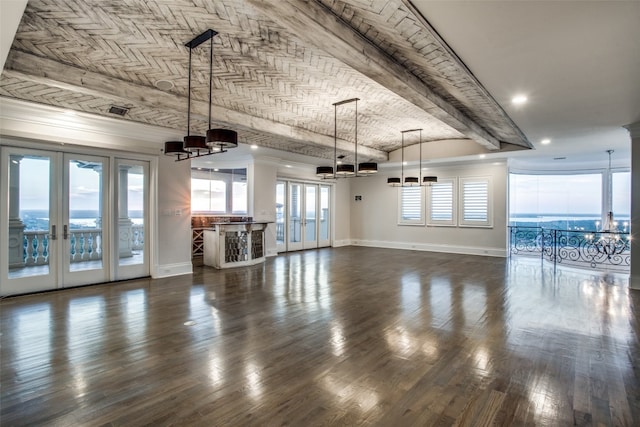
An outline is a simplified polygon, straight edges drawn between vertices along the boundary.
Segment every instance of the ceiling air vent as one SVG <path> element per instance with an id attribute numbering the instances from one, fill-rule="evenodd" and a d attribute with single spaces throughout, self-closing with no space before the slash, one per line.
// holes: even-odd
<path id="1" fill-rule="evenodd" d="M 124 116 L 129 110 L 129 108 L 121 106 L 118 106 L 112 105 L 109 110 L 109 113 L 114 114 L 121 116 Z"/>

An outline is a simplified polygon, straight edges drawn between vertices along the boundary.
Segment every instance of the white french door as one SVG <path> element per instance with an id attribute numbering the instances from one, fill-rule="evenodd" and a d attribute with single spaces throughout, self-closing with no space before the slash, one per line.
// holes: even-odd
<path id="1" fill-rule="evenodd" d="M 108 158 L 102 157 L 7 147 L 2 147 L 2 175 L 8 179 L 2 179 L 2 237 L 6 245 L 0 258 L 0 268 L 2 279 L 0 290 L 2 295 L 27 293 L 105 281 L 108 276 L 107 267 L 109 254 L 103 236 L 108 235 L 108 221 L 104 220 L 109 178 Z"/>
<path id="2" fill-rule="evenodd" d="M 148 244 L 144 238 L 148 222 L 148 186 L 149 162 L 120 159 L 98 156 L 8 147 L 1 148 L 0 220 L 0 241 L 3 247 L 0 253 L 0 295 L 22 294 L 149 275 L 149 257 Z"/>
<path id="3" fill-rule="evenodd" d="M 321 247 L 330 246 L 330 186 L 310 183 L 279 181 L 276 188 L 276 212 L 282 212 L 276 219 L 278 251 L 293 251 Z"/>

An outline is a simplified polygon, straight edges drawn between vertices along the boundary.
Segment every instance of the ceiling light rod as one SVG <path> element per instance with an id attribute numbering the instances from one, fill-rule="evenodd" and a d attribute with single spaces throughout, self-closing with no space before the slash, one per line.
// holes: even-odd
<path id="1" fill-rule="evenodd" d="M 336 156 L 337 152 L 337 107 L 343 105 L 351 103 L 355 103 L 355 130 L 356 156 L 355 163 L 357 166 L 357 103 L 360 98 L 353 98 L 341 101 L 340 101 L 333 104 L 334 108 L 334 149 L 335 177 L 348 177 L 355 176 L 356 172 L 356 165 L 345 163 L 338 165 Z"/>
<path id="2" fill-rule="evenodd" d="M 211 129 L 212 103 L 213 69 L 213 37 L 218 34 L 215 30 L 209 29 L 184 44 L 189 50 L 188 89 L 187 133 L 182 144 L 178 141 L 171 141 L 165 142 L 165 155 L 176 155 L 176 161 L 185 160 L 214 154 L 218 154 L 228 151 L 225 149 L 237 147 L 237 132 L 227 129 Z M 193 49 L 199 46 L 206 41 L 210 41 L 209 68 L 209 85 L 208 128 L 206 137 L 197 135 L 190 135 L 191 97 L 192 53 Z"/>
<path id="3" fill-rule="evenodd" d="M 410 176 L 404 177 L 403 186 L 420 186 L 421 180 L 421 152 L 422 144 L 421 137 L 422 129 L 411 129 L 409 130 L 402 131 L 403 137 L 405 133 L 419 132 L 419 151 L 420 149 L 419 158 L 419 172 L 418 177 Z M 403 164 L 404 166 L 404 159 Z"/>

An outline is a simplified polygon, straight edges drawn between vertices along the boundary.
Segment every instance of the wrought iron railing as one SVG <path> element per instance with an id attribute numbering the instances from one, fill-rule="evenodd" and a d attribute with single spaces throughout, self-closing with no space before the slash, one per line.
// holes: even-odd
<path id="1" fill-rule="evenodd" d="M 626 232 L 583 231 L 548 229 L 537 227 L 509 226 L 509 251 L 510 255 L 539 257 L 543 260 L 551 261 L 556 265 L 564 265 L 576 267 L 603 268 L 624 271 L 629 271 L 631 258 L 630 247 L 630 233 Z"/>
<path id="2" fill-rule="evenodd" d="M 69 230 L 70 248 L 70 259 L 72 263 L 79 262 L 99 260 L 102 258 L 102 229 L 98 228 L 83 228 Z M 23 244 L 23 260 L 24 266 L 44 265 L 48 263 L 48 259 L 50 254 L 50 246 L 49 232 L 45 230 L 40 230 L 36 231 L 24 231 Z M 132 250 L 140 250 L 144 248 L 144 225 L 140 224 L 135 224 L 131 226 L 131 246 Z"/>

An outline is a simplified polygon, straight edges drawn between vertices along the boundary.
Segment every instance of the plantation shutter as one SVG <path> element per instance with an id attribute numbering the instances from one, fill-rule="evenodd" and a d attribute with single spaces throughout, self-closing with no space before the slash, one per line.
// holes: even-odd
<path id="1" fill-rule="evenodd" d="M 433 183 L 430 187 L 429 214 L 429 225 L 455 225 L 455 179 L 440 179 L 437 183 Z"/>

